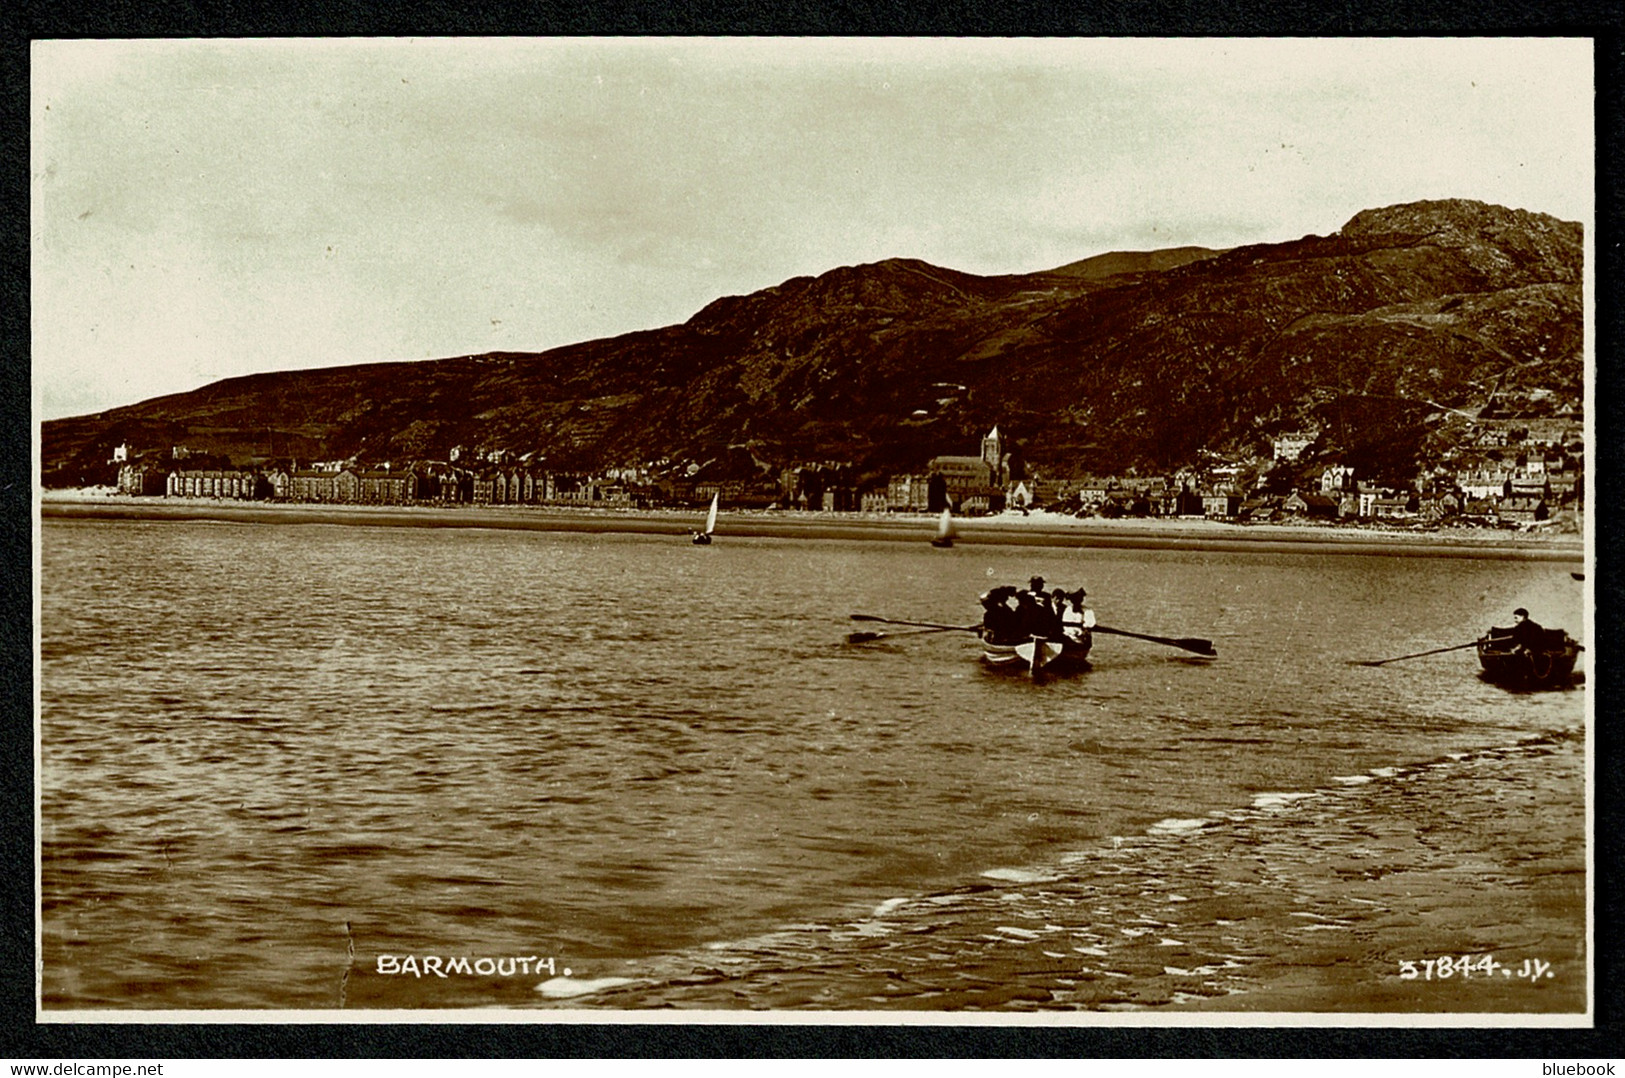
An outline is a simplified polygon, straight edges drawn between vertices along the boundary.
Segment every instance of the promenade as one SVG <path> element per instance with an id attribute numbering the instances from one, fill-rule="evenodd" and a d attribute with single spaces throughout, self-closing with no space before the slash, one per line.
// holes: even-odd
<path id="1" fill-rule="evenodd" d="M 1584 539 L 1574 534 L 1528 533 L 1472 528 L 1416 530 L 1368 526 L 1289 524 L 1241 524 L 1199 519 L 1128 519 L 1080 518 L 1038 511 L 956 520 L 956 543 L 1076 547 L 1530 559 L 1584 563 Z M 322 524 L 415 527 L 466 527 L 687 536 L 703 517 L 699 511 L 480 506 L 371 506 L 123 496 L 77 491 L 49 491 L 39 501 L 43 519 L 208 520 L 245 523 Z M 725 511 L 719 516 L 718 540 L 736 537 L 924 542 L 936 534 L 934 515 L 784 510 Z"/>

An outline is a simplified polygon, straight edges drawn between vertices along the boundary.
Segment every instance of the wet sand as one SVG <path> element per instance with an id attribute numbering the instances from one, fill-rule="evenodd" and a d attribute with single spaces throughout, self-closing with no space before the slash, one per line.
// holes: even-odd
<path id="1" fill-rule="evenodd" d="M 1408 556 L 1530 559 L 1584 563 L 1584 540 L 1572 534 L 1533 534 L 1484 529 L 1425 531 L 1281 524 L 1240 525 L 1207 520 L 1080 519 L 1057 514 L 1033 513 L 958 520 L 957 546 L 982 544 L 1258 552 L 1378 554 Z M 64 519 L 195 520 L 253 523 L 363 524 L 372 526 L 459 527 L 685 536 L 701 522 L 699 512 L 531 507 L 466 507 L 323 505 L 108 495 L 89 492 L 50 491 L 41 498 L 41 517 Z M 724 511 L 719 518 L 718 542 L 730 536 L 923 542 L 935 534 L 936 519 L 922 514 L 831 513 L 788 510 Z"/>
<path id="2" fill-rule="evenodd" d="M 665 961 L 651 979 L 647 967 L 577 970 L 578 984 L 609 986 L 572 999 L 570 982 L 561 978 L 540 987 L 555 1007 L 700 1009 L 856 1009 L 890 1013 L 969 1010 L 1178 1012 L 1579 1015 L 1587 1009 L 1584 734 L 1577 730 L 1549 732 L 1512 745 L 1337 781 L 1311 793 L 1259 797 L 1250 807 L 1197 821 L 1166 821 L 1148 834 L 1066 854 L 1056 868 L 992 872 L 984 884 L 937 895 L 900 897 L 846 923 L 805 925 Z M 1499 969 L 1430 976 L 1423 962 L 1445 956 L 1494 957 Z"/>

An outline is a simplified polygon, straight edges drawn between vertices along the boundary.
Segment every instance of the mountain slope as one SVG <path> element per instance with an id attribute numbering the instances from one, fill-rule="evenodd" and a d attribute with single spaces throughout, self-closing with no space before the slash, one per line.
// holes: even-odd
<path id="1" fill-rule="evenodd" d="M 1333 235 L 1217 252 L 1194 248 L 1102 256 L 1037 274 L 980 277 L 905 258 L 836 269 L 746 295 L 719 298 L 681 324 L 537 353 L 508 353 L 248 376 L 102 413 L 44 425 L 46 465 L 95 463 L 122 440 L 143 451 L 181 444 L 238 456 L 442 458 L 456 444 L 543 455 L 553 467 L 586 469 L 651 461 L 707 461 L 743 445 L 764 465 L 836 460 L 874 471 L 918 468 L 934 453 L 969 451 L 994 422 L 1016 437 L 1030 463 L 1053 470 L 1165 469 L 1191 461 L 1200 450 L 1243 449 L 1282 429 L 1317 423 L 1337 448 L 1380 470 L 1408 467 L 1438 406 L 1462 406 L 1542 390 L 1578 402 L 1582 378 L 1582 227 L 1543 215 L 1462 200 L 1364 210 Z"/>

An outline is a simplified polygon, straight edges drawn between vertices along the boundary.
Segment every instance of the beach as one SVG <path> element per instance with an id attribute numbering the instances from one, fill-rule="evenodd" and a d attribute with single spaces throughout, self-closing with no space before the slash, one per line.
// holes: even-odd
<path id="1" fill-rule="evenodd" d="M 1192 518 L 1082 518 L 1041 511 L 956 520 L 956 544 L 1032 545 L 1082 548 L 1362 554 L 1409 556 L 1531 559 L 1583 563 L 1584 539 L 1574 534 L 1471 528 L 1433 530 L 1300 524 L 1240 524 Z M 686 536 L 701 522 L 699 511 L 513 506 L 380 506 L 241 501 L 123 495 L 84 490 L 44 492 L 39 501 L 42 517 L 141 520 L 208 520 L 242 523 L 296 523 L 410 527 L 457 527 Z M 925 514 L 726 509 L 720 514 L 717 536 L 921 542 L 935 535 L 936 517 Z"/>

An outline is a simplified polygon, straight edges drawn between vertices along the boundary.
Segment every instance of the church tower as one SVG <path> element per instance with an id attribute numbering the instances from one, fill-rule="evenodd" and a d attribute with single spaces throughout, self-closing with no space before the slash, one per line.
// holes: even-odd
<path id="1" fill-rule="evenodd" d="M 994 485 L 1000 485 L 1005 480 L 1003 439 L 996 426 L 983 438 L 981 455 L 983 462 L 988 466 Z"/>

